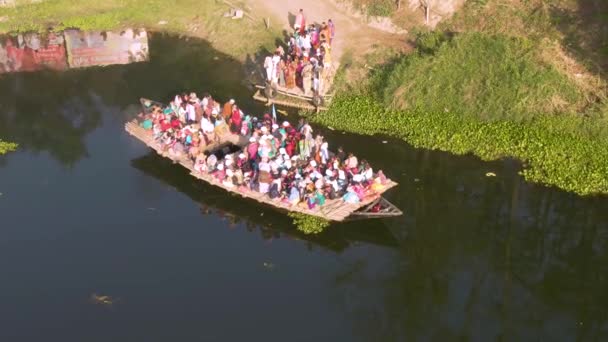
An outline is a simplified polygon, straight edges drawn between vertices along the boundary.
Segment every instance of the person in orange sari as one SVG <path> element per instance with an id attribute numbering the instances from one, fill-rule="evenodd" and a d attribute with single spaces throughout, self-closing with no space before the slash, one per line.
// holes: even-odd
<path id="1" fill-rule="evenodd" d="M 231 99 L 223 105 L 222 115 L 225 121 L 228 122 L 232 114 L 233 106 L 235 104 L 235 100 L 233 99 Z"/>
<path id="2" fill-rule="evenodd" d="M 325 42 L 330 43 L 330 34 L 331 34 L 329 26 L 324 22 L 323 21 L 321 28 L 320 34 L 320 38 L 321 44 Z"/>
<path id="3" fill-rule="evenodd" d="M 296 85 L 296 64 L 295 62 L 291 60 L 291 56 L 289 56 L 287 62 L 285 66 L 285 75 L 286 85 L 285 85 L 287 89 L 291 89 L 295 87 Z"/>

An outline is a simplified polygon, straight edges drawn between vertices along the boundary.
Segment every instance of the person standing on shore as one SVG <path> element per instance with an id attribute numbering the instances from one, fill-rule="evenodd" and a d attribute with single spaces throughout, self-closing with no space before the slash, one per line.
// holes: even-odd
<path id="1" fill-rule="evenodd" d="M 328 23 L 327 23 L 329 30 L 329 44 L 331 45 L 333 40 L 335 36 L 335 26 L 332 20 L 333 19 L 328 19 Z"/>
<path id="2" fill-rule="evenodd" d="M 313 67 L 309 60 L 304 62 L 305 63 L 302 69 L 302 79 L 303 89 L 304 95 L 308 95 L 312 88 Z"/>
<path id="3" fill-rule="evenodd" d="M 302 8 L 301 10 L 300 8 L 299 12 L 296 17 L 294 25 L 294 30 L 300 32 L 300 34 L 303 34 L 306 28 L 306 19 Z"/>

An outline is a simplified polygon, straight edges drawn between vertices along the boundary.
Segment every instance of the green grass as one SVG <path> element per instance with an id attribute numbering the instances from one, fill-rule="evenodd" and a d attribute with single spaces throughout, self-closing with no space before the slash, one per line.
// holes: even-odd
<path id="1" fill-rule="evenodd" d="M 51 27 L 55 30 L 67 28 L 78 28 L 84 30 L 110 30 L 131 27 L 144 27 L 148 29 L 159 30 L 195 36 L 207 39 L 220 51 L 236 57 L 243 57 L 247 54 L 255 52 L 261 47 L 272 48 L 276 37 L 280 35 L 274 30 L 266 30 L 261 18 L 254 20 L 247 19 L 235 20 L 221 16 L 230 8 L 220 1 L 204 0 L 177 0 L 173 1 L 157 0 L 49 0 L 38 3 L 23 4 L 16 7 L 3 9 L 3 14 L 9 18 L 0 23 L 0 32 L 9 32 L 44 31 Z M 160 20 L 168 21 L 164 26 L 159 24 Z M 242 2 L 234 1 L 237 5 Z"/>
<path id="2" fill-rule="evenodd" d="M 18 145 L 14 143 L 7 142 L 0 140 L 0 155 L 3 155 L 9 152 L 16 150 L 16 149 Z"/>
<path id="3" fill-rule="evenodd" d="M 551 114 L 575 113 L 589 104 L 583 92 L 576 85 L 550 65 L 542 63 L 537 55 L 537 50 L 533 42 L 527 39 L 477 33 L 464 33 L 446 41 L 434 34 L 423 35 L 419 42 L 419 52 L 404 57 L 381 78 L 381 84 L 377 84 L 385 104 L 400 109 L 417 109 L 430 112 L 450 112 L 462 115 L 469 115 L 484 120 L 508 119 L 519 120 L 529 119 L 539 113 L 544 115 Z"/>
<path id="4" fill-rule="evenodd" d="M 392 15 L 397 9 L 396 1 L 392 0 L 351 0 L 347 1 L 350 2 L 354 8 L 370 16 L 375 16 L 388 17 Z"/>

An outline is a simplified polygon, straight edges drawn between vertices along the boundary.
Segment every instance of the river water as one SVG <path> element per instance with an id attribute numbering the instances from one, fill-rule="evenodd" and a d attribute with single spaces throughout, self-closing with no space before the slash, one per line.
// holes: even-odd
<path id="1" fill-rule="evenodd" d="M 137 112 L 139 96 L 164 100 L 176 92 L 186 90 L 209 91 L 222 100 L 233 97 L 250 113 L 260 113 L 264 109 L 250 100 L 251 91 L 243 85 L 243 66 L 211 48 L 206 42 L 156 34 L 150 38 L 150 62 L 95 68 L 0 75 L 0 137 L 21 143 L 19 150 L 0 159 L 0 341 L 399 341 L 432 340 L 512 341 L 565 340 L 596 341 L 608 339 L 608 199 L 582 198 L 558 190 L 525 183 L 517 173 L 521 167 L 513 161 L 483 162 L 474 157 L 415 149 L 402 142 L 379 137 L 364 137 L 318 128 L 334 146 L 343 145 L 401 184 L 386 197 L 404 211 L 404 217 L 336 224 L 319 236 L 299 234 L 287 216 L 251 201 L 230 196 L 189 176 L 182 168 L 162 159 L 124 132 L 123 124 Z M 93 302 L 92 295 L 112 296 L 112 306 Z"/>

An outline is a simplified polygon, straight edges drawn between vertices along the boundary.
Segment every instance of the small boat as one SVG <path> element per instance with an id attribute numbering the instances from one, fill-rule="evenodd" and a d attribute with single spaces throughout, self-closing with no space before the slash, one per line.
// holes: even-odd
<path id="1" fill-rule="evenodd" d="M 240 190 L 235 187 L 227 187 L 210 174 L 194 171 L 194 163 L 187 156 L 177 159 L 172 159 L 167 152 L 163 151 L 160 144 L 156 141 L 152 132 L 141 127 L 137 119 L 125 123 L 125 129 L 128 133 L 141 141 L 161 155 L 170 159 L 189 170 L 191 175 L 212 185 L 222 188 L 228 192 L 272 206 L 280 210 L 305 214 L 322 218 L 329 221 L 342 221 L 355 219 L 393 217 L 403 215 L 400 210 L 381 196 L 386 191 L 396 186 L 396 182 L 388 179 L 381 192 L 370 194 L 358 203 L 346 203 L 340 198 L 331 200 L 327 199 L 325 204 L 311 209 L 305 208 L 269 198 L 267 194 L 262 193 L 252 190 Z M 216 139 L 208 144 L 202 151 L 212 154 L 227 150 L 234 152 L 245 147 L 249 141 L 246 137 L 236 134 L 232 134 L 224 125 L 216 127 Z M 145 113 L 154 105 L 165 106 L 160 103 L 146 99 L 140 99 Z"/>
<path id="2" fill-rule="evenodd" d="M 320 95 L 306 95 L 302 92 L 291 91 L 277 87 L 266 85 L 265 86 L 257 84 L 253 86 L 257 89 L 253 96 L 255 100 L 266 103 L 267 105 L 276 104 L 286 107 L 302 109 L 317 112 L 327 110 L 333 96 L 332 94 Z"/>
<path id="3" fill-rule="evenodd" d="M 332 88 L 334 78 L 339 65 L 338 63 L 334 63 L 327 77 L 321 82 L 325 84 L 319 93 L 306 94 L 299 88 L 289 89 L 280 87 L 275 84 L 271 84 L 267 82 L 263 85 L 259 84 L 252 84 L 257 89 L 252 98 L 258 101 L 264 102 L 268 105 L 275 104 L 287 107 L 302 109 L 315 112 L 324 111 L 328 109 L 334 95 L 326 91 Z"/>

